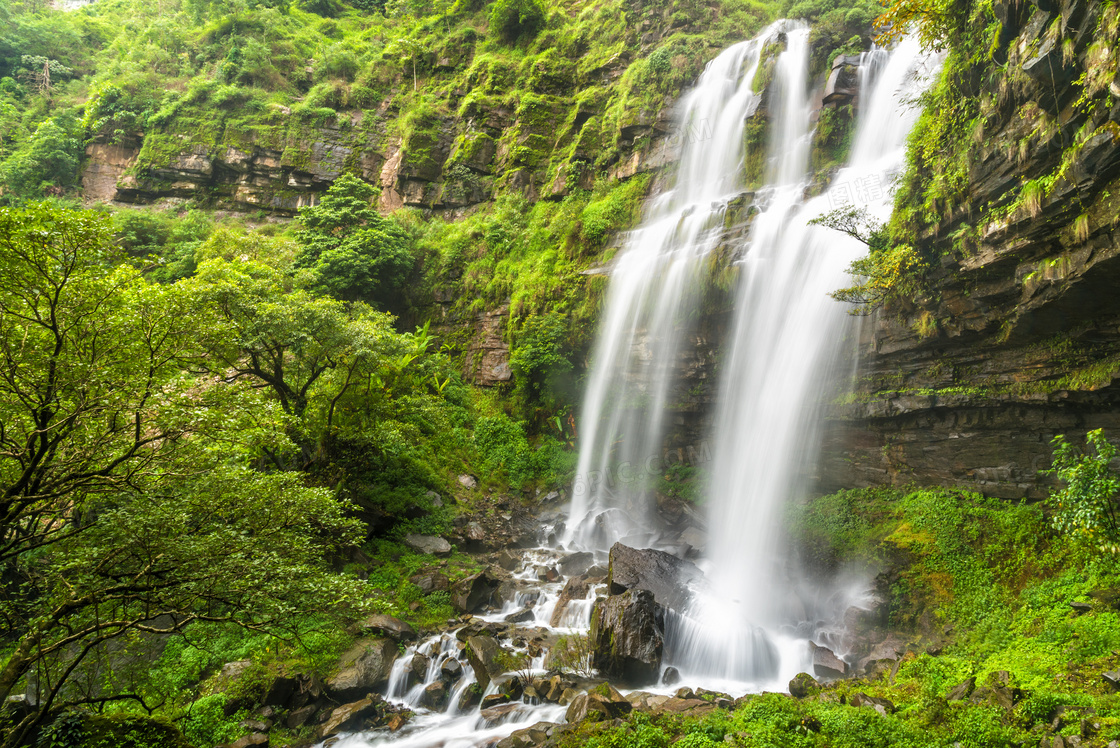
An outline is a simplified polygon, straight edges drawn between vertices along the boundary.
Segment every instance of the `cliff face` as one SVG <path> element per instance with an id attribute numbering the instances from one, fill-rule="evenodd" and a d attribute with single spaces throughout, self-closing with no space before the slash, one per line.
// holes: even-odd
<path id="1" fill-rule="evenodd" d="M 945 218 L 919 238 L 926 256 L 940 257 L 940 266 L 930 277 L 928 296 L 910 304 L 897 304 L 864 321 L 859 342 L 860 366 L 853 396 L 830 407 L 820 478 L 823 488 L 911 482 L 959 486 L 1006 498 L 1038 498 L 1046 494 L 1047 479 L 1037 472 L 1050 466 L 1052 437 L 1103 427 L 1111 438 L 1120 437 L 1120 233 L 1120 78 L 1118 70 L 1117 7 L 1083 0 L 1039 1 L 1032 5 L 995 5 L 1003 27 L 997 60 L 1006 59 L 1005 67 L 976 72 L 973 87 L 982 111 L 969 149 L 966 198 L 950 206 Z"/>

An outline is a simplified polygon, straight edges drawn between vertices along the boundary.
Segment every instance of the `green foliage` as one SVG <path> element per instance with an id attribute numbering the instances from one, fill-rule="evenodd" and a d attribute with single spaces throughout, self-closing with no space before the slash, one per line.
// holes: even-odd
<path id="1" fill-rule="evenodd" d="M 46 195 L 59 194 L 77 183 L 79 163 L 82 151 L 79 124 L 72 111 L 67 110 L 53 118 L 45 120 L 36 128 L 33 134 L 0 165 L 0 199 L 12 203 L 14 198 L 40 199 Z"/>
<path id="2" fill-rule="evenodd" d="M 1116 456 L 1116 448 L 1105 437 L 1101 428 L 1086 433 L 1086 450 L 1081 451 L 1060 435 L 1052 441 L 1055 451 L 1051 469 L 1046 472 L 1054 476 L 1065 485 L 1062 489 L 1051 493 L 1049 501 L 1054 529 L 1073 543 L 1085 546 L 1100 554 L 1113 557 L 1120 552 L 1120 527 L 1117 522 L 1116 499 L 1120 486 L 1120 480 L 1111 465 Z"/>
<path id="3" fill-rule="evenodd" d="M 312 271 L 307 285 L 315 290 L 346 301 L 368 301 L 384 308 L 399 308 L 397 301 L 415 265 L 408 236 L 396 220 L 381 217 L 371 203 L 377 194 L 375 189 L 352 175 L 343 175 L 336 180 L 317 205 L 300 210 L 297 240 L 302 247 L 295 263 Z"/>
<path id="4" fill-rule="evenodd" d="M 28 593 L 4 600 L 2 614 L 16 635 L 0 671 L 0 698 L 5 698 L 34 670 L 40 703 L 62 708 L 94 698 L 113 700 L 138 692 L 148 678 L 144 657 L 163 634 L 174 634 L 194 622 L 223 622 L 297 638 L 309 610 L 337 616 L 363 607 L 354 580 L 329 572 L 322 557 L 356 543 L 359 528 L 330 490 L 307 487 L 298 472 L 257 472 L 263 454 L 282 455 L 293 448 L 284 431 L 289 421 L 253 387 L 186 374 L 206 353 L 196 339 L 201 314 L 186 286 L 155 286 L 119 259 L 106 216 L 39 205 L 0 211 L 0 349 L 4 350 L 0 404 L 0 492 L 3 496 L 0 564 Z M 6 748 L 34 731 L 46 712 L 29 715 L 3 737 Z"/>
<path id="5" fill-rule="evenodd" d="M 496 0 L 490 5 L 489 22 L 490 32 L 496 35 L 506 42 L 511 43 L 535 37 L 545 24 L 547 12 L 542 0 Z"/>

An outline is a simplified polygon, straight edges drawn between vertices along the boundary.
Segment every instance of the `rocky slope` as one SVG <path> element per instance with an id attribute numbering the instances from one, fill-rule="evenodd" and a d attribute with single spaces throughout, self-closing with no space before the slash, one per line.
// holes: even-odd
<path id="1" fill-rule="evenodd" d="M 964 487 L 1004 498 L 1038 498 L 1046 494 L 1046 478 L 1037 472 L 1049 466 L 1053 436 L 1103 428 L 1112 438 L 1120 435 L 1120 299 L 1115 290 L 1120 279 L 1120 100 L 1115 7 L 1096 2 L 1039 0 L 1031 4 L 997 4 L 995 10 L 1003 24 L 998 54 L 1007 64 L 977 71 L 966 84 L 981 103 L 969 151 L 966 195 L 918 239 L 926 256 L 941 257 L 925 298 L 893 306 L 864 321 L 859 338 L 859 371 L 854 395 L 831 408 L 820 480 L 825 488 L 911 482 Z"/>

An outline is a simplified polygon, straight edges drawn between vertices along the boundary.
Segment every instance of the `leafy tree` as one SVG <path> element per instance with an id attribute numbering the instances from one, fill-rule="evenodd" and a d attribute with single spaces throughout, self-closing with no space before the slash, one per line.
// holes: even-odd
<path id="1" fill-rule="evenodd" d="M 78 122 L 72 111 L 68 110 L 42 122 L 31 137 L 14 152 L 0 167 L 0 181 L 6 190 L 20 198 L 40 198 L 47 194 L 76 186 L 82 147 Z"/>
<path id="2" fill-rule="evenodd" d="M 848 271 L 858 280 L 853 286 L 839 290 L 831 294 L 833 298 L 856 305 L 853 314 L 866 315 L 893 299 L 915 293 L 917 280 L 928 266 L 910 245 L 896 245 L 891 242 L 887 227 L 873 220 L 864 208 L 840 208 L 809 222 L 838 231 L 868 246 L 870 254 L 851 263 Z"/>
<path id="3" fill-rule="evenodd" d="M 297 419 L 293 437 L 304 447 L 306 459 L 313 439 L 332 427 L 340 400 L 351 390 L 365 384 L 370 374 L 398 349 L 390 317 L 361 305 L 351 306 L 333 299 L 315 297 L 302 289 L 290 290 L 283 274 L 259 263 L 212 260 L 203 263 L 194 277 L 184 283 L 200 313 L 210 312 L 202 342 L 207 354 L 199 359 L 199 365 L 228 381 L 246 381 L 271 391 L 285 413 Z M 318 403 L 314 411 L 322 420 L 309 419 L 312 402 Z"/>
<path id="4" fill-rule="evenodd" d="M 1120 554 L 1120 523 L 1117 516 L 1116 498 L 1120 490 L 1120 479 L 1110 465 L 1117 454 L 1116 447 L 1106 439 L 1100 428 L 1086 434 L 1087 449 L 1081 451 L 1060 435 L 1052 441 L 1055 451 L 1051 469 L 1045 472 L 1055 476 L 1065 485 L 1061 490 L 1051 493 L 1049 498 L 1053 528 L 1075 542 L 1082 543 L 1098 553 L 1113 556 Z"/>
<path id="5" fill-rule="evenodd" d="M 309 286 L 313 289 L 346 301 L 368 301 L 384 308 L 391 307 L 415 267 L 409 237 L 395 219 L 380 216 L 372 203 L 377 191 L 353 175 L 343 175 L 331 186 L 318 205 L 306 207 L 299 212 L 297 240 L 302 246 L 296 265 L 311 270 Z"/>
<path id="6" fill-rule="evenodd" d="M 26 682 L 35 692 L 37 708 L 0 737 L 0 747 L 19 745 L 53 712 L 72 704 L 142 698 L 114 679 L 115 670 L 98 666 L 107 646 L 124 646 L 198 622 L 226 622 L 283 636 L 297 633 L 301 611 L 343 608 L 358 588 L 322 565 L 322 553 L 355 541 L 355 525 L 327 490 L 305 488 L 296 473 L 260 473 L 250 468 L 263 449 L 279 454 L 292 448 L 284 433 L 287 417 L 250 387 L 196 378 L 185 373 L 183 361 L 198 361 L 197 320 L 190 312 L 193 297 L 178 287 L 152 284 L 120 260 L 106 216 L 37 204 L 21 210 L 0 209 L 0 504 L 0 568 L 6 589 L 0 608 L 0 635 L 7 645 L 0 669 L 0 701 Z"/>
<path id="7" fill-rule="evenodd" d="M 495 0 L 490 10 L 489 21 L 490 31 L 504 41 L 511 44 L 523 39 L 533 39 L 544 26 L 548 15 L 542 0 Z"/>
<path id="8" fill-rule="evenodd" d="M 569 392 L 565 386 L 573 368 L 571 363 L 564 353 L 567 344 L 568 328 L 565 318 L 560 314 L 551 313 L 531 316 L 525 320 L 517 334 L 510 356 L 510 366 L 515 376 L 518 393 L 527 403 L 533 401 L 543 402 L 547 408 L 554 410 Z"/>

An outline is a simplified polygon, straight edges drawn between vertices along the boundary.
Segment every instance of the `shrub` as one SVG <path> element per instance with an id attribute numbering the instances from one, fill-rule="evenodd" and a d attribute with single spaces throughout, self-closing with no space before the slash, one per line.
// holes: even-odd
<path id="1" fill-rule="evenodd" d="M 532 39 L 544 27 L 546 19 L 546 10 L 541 0 L 496 0 L 491 8 L 489 19 L 490 31 L 509 44 L 522 39 Z"/>

